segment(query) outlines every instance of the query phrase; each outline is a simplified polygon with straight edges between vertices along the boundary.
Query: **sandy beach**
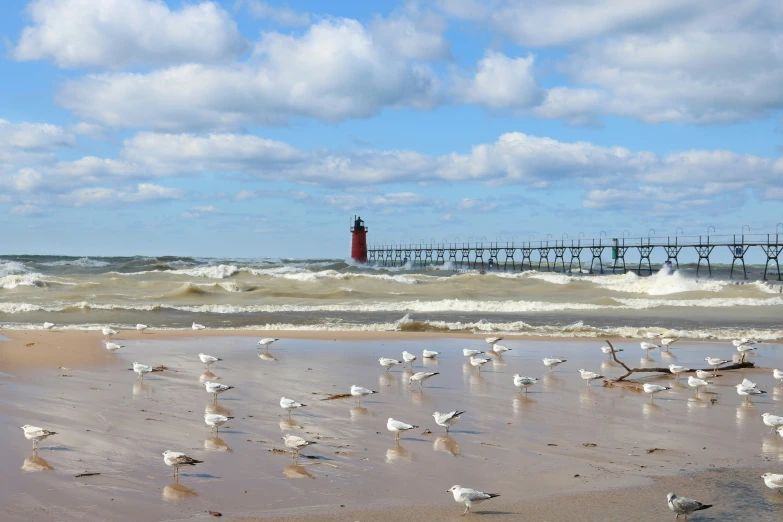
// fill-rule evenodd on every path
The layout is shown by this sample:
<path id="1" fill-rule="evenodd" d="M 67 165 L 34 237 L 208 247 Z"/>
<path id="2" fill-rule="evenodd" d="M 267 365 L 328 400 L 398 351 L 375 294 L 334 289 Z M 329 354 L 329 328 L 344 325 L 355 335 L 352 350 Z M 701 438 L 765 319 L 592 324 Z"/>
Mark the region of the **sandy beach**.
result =
<path id="1" fill-rule="evenodd" d="M 266 354 L 246 332 L 122 332 L 114 340 L 126 346 L 114 355 L 104 349 L 100 332 L 11 331 L 0 345 L 0 414 L 6 443 L 0 450 L 4 482 L 10 485 L 1 491 L 2 520 L 173 520 L 210 518 L 209 509 L 235 520 L 386 520 L 404 515 L 409 520 L 456 520 L 464 509 L 445 491 L 455 483 L 502 495 L 475 508 L 481 520 L 660 520 L 671 515 L 664 499 L 668 490 L 717 505 L 694 520 L 720 520 L 743 512 L 743 520 L 777 520 L 781 501 L 758 477 L 765 471 L 783 471 L 783 445 L 759 419 L 762 412 L 780 413 L 781 387 L 776 387 L 769 368 L 783 364 L 778 344 L 763 343 L 752 359 L 761 368 L 723 373 L 698 399 L 685 383 L 668 376 L 650 380 L 673 386 L 650 403 L 648 396 L 631 390 L 585 385 L 577 373 L 580 367 L 612 377 L 624 372 L 598 350 L 598 341 L 508 339 L 503 343 L 513 350 L 486 365 L 480 374 L 466 362 L 462 347 L 486 348 L 479 336 L 440 336 L 430 333 L 288 333 Z M 673 362 L 702 368 L 705 355 L 730 358 L 734 350 L 729 342 L 679 341 L 669 355 L 656 353 L 646 362 L 637 341 L 620 339 L 621 357 L 631 365 L 665 366 Z M 378 356 L 399 357 L 403 349 L 418 355 L 414 371 L 439 371 L 420 392 L 406 385 L 410 373 L 396 367 L 387 373 L 377 362 Z M 205 462 L 182 472 L 177 485 L 160 454 L 170 448 Z M 29 423 L 58 432 L 34 453 L 18 426 Z M 289 432 L 316 442 L 296 462 L 285 452 L 281 437 Z M 746 376 L 769 392 L 746 406 L 732 387 Z M 432 411 L 466 410 L 449 435 L 432 420 Z M 358 403 L 353 399 L 323 400 L 347 392 L 353 383 L 381 392 Z M 421 427 L 402 435 L 398 445 L 385 427 L 389 416 Z M 202 421 L 205 410 L 235 417 L 215 435 Z M 220 396 L 216 405 L 200 383 L 210 379 L 237 387 Z M 138 381 L 129 368 L 134 361 L 169 368 Z M 515 372 L 541 379 L 527 394 L 518 393 L 511 380 Z M 282 395 L 308 404 L 288 419 L 277 403 Z M 562 356 L 569 360 L 550 374 L 539 360 L 545 356 Z M 207 373 L 197 357 L 199 351 L 223 358 Z M 422 348 L 440 350 L 440 359 L 421 361 Z M 81 473 L 101 474 L 76 478 Z"/>

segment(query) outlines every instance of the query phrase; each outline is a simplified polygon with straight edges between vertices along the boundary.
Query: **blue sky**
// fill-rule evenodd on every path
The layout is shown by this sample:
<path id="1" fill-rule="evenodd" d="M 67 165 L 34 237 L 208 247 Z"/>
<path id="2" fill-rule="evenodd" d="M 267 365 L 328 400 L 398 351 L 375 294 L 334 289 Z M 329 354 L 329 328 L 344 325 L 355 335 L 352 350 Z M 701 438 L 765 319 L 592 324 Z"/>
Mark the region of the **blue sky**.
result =
<path id="1" fill-rule="evenodd" d="M 783 218 L 783 35 L 783 3 L 748 0 L 641 0 L 631 9 L 621 0 L 523 0 L 383 2 L 110 0 L 16 0 L 0 5 L 0 30 L 5 42 L 0 72 L 0 222 L 4 253 L 95 255 L 147 255 L 347 257 L 349 217 L 360 213 L 370 226 L 370 241 L 530 237 L 621 234 L 646 235 L 651 227 L 661 236 L 682 227 L 686 234 L 703 234 L 711 224 L 720 233 L 739 233 L 745 223 L 755 232 L 771 232 Z"/>

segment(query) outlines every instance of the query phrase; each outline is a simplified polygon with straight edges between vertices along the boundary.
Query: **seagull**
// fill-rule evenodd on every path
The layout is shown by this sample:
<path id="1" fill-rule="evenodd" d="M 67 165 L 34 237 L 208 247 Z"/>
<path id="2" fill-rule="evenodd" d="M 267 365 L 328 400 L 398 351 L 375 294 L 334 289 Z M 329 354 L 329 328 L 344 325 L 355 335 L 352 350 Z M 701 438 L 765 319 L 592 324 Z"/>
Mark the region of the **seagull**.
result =
<path id="1" fill-rule="evenodd" d="M 434 359 L 441 353 L 437 351 L 433 351 L 425 349 L 424 349 L 422 354 L 423 358 L 430 358 Z"/>
<path id="2" fill-rule="evenodd" d="M 739 345 L 741 346 L 737 346 L 737 351 L 741 354 L 742 354 L 741 362 L 745 360 L 744 359 L 746 353 L 751 351 L 756 350 L 756 348 L 750 345 Z"/>
<path id="3" fill-rule="evenodd" d="M 690 369 L 686 367 L 679 365 L 674 364 L 670 364 L 669 367 L 668 367 L 671 373 L 676 375 L 678 380 L 679 380 L 680 376 L 679 373 L 690 371 Z"/>
<path id="4" fill-rule="evenodd" d="M 665 349 L 668 350 L 670 345 L 674 343 L 679 340 L 676 338 L 670 338 L 666 337 L 668 338 L 664 338 L 660 341 L 663 346 L 667 348 Z"/>
<path id="5" fill-rule="evenodd" d="M 779 427 L 783 426 L 783 417 L 778 416 L 770 413 L 763 413 L 761 416 L 764 424 L 772 428 L 773 434 Z"/>
<path id="6" fill-rule="evenodd" d="M 611 356 L 612 352 L 612 348 L 609 345 L 605 345 L 600 348 L 603 353 Z M 621 349 L 615 348 L 614 352 L 620 352 L 625 350 Z"/>
<path id="7" fill-rule="evenodd" d="M 767 392 L 765 392 L 756 387 L 747 387 L 742 384 L 738 384 L 736 387 L 738 395 L 745 397 L 745 402 L 749 401 L 750 396 L 755 395 L 763 394 Z"/>
<path id="8" fill-rule="evenodd" d="M 776 428 L 777 433 L 782 437 L 783 437 L 783 426 L 781 426 Z"/>
<path id="9" fill-rule="evenodd" d="M 299 456 L 299 452 L 306 447 L 313 444 L 317 443 L 313 441 L 308 441 L 296 435 L 286 434 L 285 436 L 281 437 L 284 441 L 285 446 L 295 451 L 295 458 Z"/>
<path id="10" fill-rule="evenodd" d="M 465 504 L 466 508 L 462 515 L 465 515 L 474 505 L 493 498 L 500 496 L 499 494 L 485 493 L 470 488 L 466 488 L 459 485 L 454 485 L 446 492 L 451 492 L 456 502 Z"/>
<path id="11" fill-rule="evenodd" d="M 662 346 L 651 343 L 645 342 L 641 342 L 640 345 L 643 350 L 648 353 L 649 353 L 649 351 L 660 347 Z"/>
<path id="12" fill-rule="evenodd" d="M 738 339 L 732 340 L 732 344 L 736 347 L 738 348 L 742 346 L 746 346 L 751 345 L 758 344 L 758 341 L 751 339 L 745 338 L 741 338 L 743 339 Z"/>
<path id="13" fill-rule="evenodd" d="M 698 370 L 695 372 L 697 378 L 705 380 L 707 379 L 716 377 L 716 374 L 707 372 L 702 370 Z"/>
<path id="14" fill-rule="evenodd" d="M 538 382 L 538 378 L 526 377 L 522 376 L 516 373 L 513 377 L 513 381 L 515 386 L 525 390 L 525 394 L 528 392 L 528 388 Z"/>
<path id="15" fill-rule="evenodd" d="M 225 416 L 220 414 L 204 413 L 204 418 L 206 425 L 219 429 L 219 427 L 226 423 L 229 420 L 235 418 L 232 416 Z"/>
<path id="16" fill-rule="evenodd" d="M 751 381 L 746 378 L 743 378 L 741 385 L 746 388 L 758 388 L 757 384 Z"/>
<path id="17" fill-rule="evenodd" d="M 553 371 L 554 367 L 567 361 L 566 359 L 558 358 L 545 358 L 541 360 L 546 367 L 550 368 L 550 371 Z"/>
<path id="18" fill-rule="evenodd" d="M 219 358 L 209 355 L 201 353 L 199 354 L 199 358 L 206 366 L 207 370 L 209 370 L 209 366 L 214 363 L 222 360 L 223 359 Z"/>
<path id="19" fill-rule="evenodd" d="M 138 380 L 143 380 L 144 374 L 150 373 L 154 371 L 154 369 L 152 366 L 146 365 L 136 362 L 134 362 L 132 366 L 133 366 L 133 371 L 139 375 Z"/>
<path id="20" fill-rule="evenodd" d="M 234 387 L 211 381 L 204 382 L 205 390 L 209 393 L 214 394 L 214 399 L 216 403 L 218 394 L 226 391 L 234 388 Z"/>
<path id="21" fill-rule="evenodd" d="M 466 412 L 464 411 L 453 411 L 448 413 L 443 413 L 437 412 L 433 413 L 433 416 L 437 425 L 445 427 L 448 434 L 450 427 L 457 423 L 460 419 L 460 416 Z"/>
<path id="22" fill-rule="evenodd" d="M 498 344 L 494 345 L 491 351 L 495 353 L 500 355 L 506 352 L 511 350 L 512 349 Z"/>
<path id="23" fill-rule="evenodd" d="M 782 371 L 778 369 L 773 369 L 773 376 L 775 379 L 781 381 L 777 384 L 783 384 L 783 371 Z"/>
<path id="24" fill-rule="evenodd" d="M 504 339 L 503 337 L 487 337 L 489 338 L 485 338 L 485 342 L 491 346 L 494 346 L 498 342 Z"/>
<path id="25" fill-rule="evenodd" d="M 696 394 L 698 397 L 699 388 L 712 384 L 712 382 L 697 378 L 693 376 L 688 376 L 688 385 L 696 390 Z"/>
<path id="26" fill-rule="evenodd" d="M 671 389 L 671 387 L 648 383 L 643 383 L 643 392 L 650 394 L 652 403 L 654 399 L 654 394 L 658 393 L 662 391 L 669 390 Z"/>
<path id="27" fill-rule="evenodd" d="M 105 337 L 110 337 L 119 333 L 115 330 L 107 327 L 105 327 L 101 329 L 102 333 Z"/>
<path id="28" fill-rule="evenodd" d="M 768 488 L 775 490 L 779 493 L 781 493 L 780 489 L 783 488 L 783 474 L 766 473 L 761 476 L 764 480 L 765 483 Z"/>
<path id="29" fill-rule="evenodd" d="M 662 335 L 659 333 L 651 332 L 647 332 L 645 336 L 649 339 L 656 339 L 660 337 Z"/>
<path id="30" fill-rule="evenodd" d="M 420 386 L 420 391 L 423 386 L 423 382 L 434 376 L 439 374 L 439 372 L 417 372 L 409 378 L 409 388 L 413 382 L 418 382 Z"/>
<path id="31" fill-rule="evenodd" d="M 386 368 L 387 373 L 388 372 L 390 368 L 398 364 L 402 364 L 402 361 L 401 361 L 394 359 L 383 357 L 382 357 L 378 359 L 378 360 L 381 365 Z"/>
<path id="32" fill-rule="evenodd" d="M 279 340 L 279 338 L 264 338 L 260 340 L 259 340 L 257 344 L 266 348 L 267 349 L 275 342 Z"/>
<path id="33" fill-rule="evenodd" d="M 473 356 L 485 353 L 484 351 L 475 350 L 473 349 L 469 349 L 465 348 L 464 350 L 463 348 L 463 355 L 467 357 L 473 357 Z"/>
<path id="34" fill-rule="evenodd" d="M 281 396 L 280 403 L 280 407 L 288 411 L 289 418 L 292 410 L 298 408 L 302 407 L 306 407 L 307 405 L 299 403 L 291 399 L 286 398 Z"/>
<path id="35" fill-rule="evenodd" d="M 712 505 L 707 505 L 695 500 L 689 498 L 679 497 L 673 493 L 668 493 L 667 498 L 668 506 L 676 515 L 676 520 L 682 515 L 684 515 L 686 519 L 691 513 L 712 507 Z"/>
<path id="36" fill-rule="evenodd" d="M 390 417 L 387 422 L 387 429 L 395 433 L 395 440 L 399 440 L 400 432 L 418 428 L 419 426 L 407 424 L 400 421 L 394 419 Z"/>
<path id="37" fill-rule="evenodd" d="M 416 356 L 406 351 L 403 351 L 402 354 L 404 363 L 410 363 L 411 365 L 411 370 L 413 367 L 413 363 L 417 358 Z"/>
<path id="38" fill-rule="evenodd" d="M 204 330 L 206 327 L 203 325 L 193 322 L 192 326 L 192 330 Z"/>
<path id="39" fill-rule="evenodd" d="M 34 426 L 28 424 L 21 427 L 24 432 L 24 436 L 29 440 L 33 440 L 33 449 L 35 450 L 39 442 L 45 439 L 50 436 L 58 433 L 38 427 Z"/>
<path id="40" fill-rule="evenodd" d="M 109 341 L 105 342 L 105 349 L 113 353 L 120 349 L 120 348 L 124 348 L 124 345 L 116 344 L 118 343 L 108 342 Z"/>
<path id="41" fill-rule="evenodd" d="M 167 466 L 175 468 L 175 477 L 178 476 L 178 471 L 181 466 L 192 466 L 204 462 L 187 456 L 183 453 L 170 450 L 166 450 L 162 454 L 164 458 L 164 462 Z"/>
<path id="42" fill-rule="evenodd" d="M 586 381 L 588 387 L 590 387 L 590 381 L 599 379 L 604 378 L 604 376 L 593 372 L 587 371 L 581 368 L 579 371 L 582 379 Z"/>
<path id="43" fill-rule="evenodd" d="M 490 361 L 490 359 L 479 358 L 471 356 L 470 360 L 470 364 L 475 367 L 476 367 L 480 374 L 480 370 L 483 365 Z"/>
<path id="44" fill-rule="evenodd" d="M 143 334 L 148 327 L 147 325 L 143 324 L 137 324 L 135 328 L 137 328 L 135 329 Z"/>
<path id="45" fill-rule="evenodd" d="M 722 365 L 728 362 L 730 362 L 719 358 L 707 357 L 706 356 L 705 361 L 717 371 L 717 368 Z"/>
<path id="46" fill-rule="evenodd" d="M 50 322 L 46 322 L 43 324 L 43 328 L 47 330 L 51 330 L 55 325 L 55 324 Z"/>
<path id="47" fill-rule="evenodd" d="M 373 391 L 366 388 L 360 387 L 361 386 L 352 385 L 350 390 L 350 394 L 355 397 L 358 397 L 358 403 L 360 404 L 362 397 L 372 394 L 378 393 L 377 391 Z"/>

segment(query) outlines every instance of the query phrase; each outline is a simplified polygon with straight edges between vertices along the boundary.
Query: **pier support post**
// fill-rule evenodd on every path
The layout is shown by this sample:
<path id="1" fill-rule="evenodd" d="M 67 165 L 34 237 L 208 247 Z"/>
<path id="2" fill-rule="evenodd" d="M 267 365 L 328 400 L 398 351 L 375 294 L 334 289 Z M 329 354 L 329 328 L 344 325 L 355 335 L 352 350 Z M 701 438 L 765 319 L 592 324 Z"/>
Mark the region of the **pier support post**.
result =
<path id="1" fill-rule="evenodd" d="M 414 259 L 412 263 L 412 267 L 415 268 L 417 260 L 418 262 L 420 267 L 422 267 L 422 248 L 417 246 L 414 250 Z"/>
<path id="2" fill-rule="evenodd" d="M 678 257 L 679 253 L 682 249 L 682 247 L 677 245 L 670 245 L 670 244 L 663 247 L 667 255 L 667 261 L 674 260 L 677 266 L 677 270 L 679 270 L 679 266 Z"/>
<path id="3" fill-rule="evenodd" d="M 455 267 L 457 264 L 457 250 L 456 246 L 449 246 L 448 250 L 449 254 L 449 261 L 452 262 Z"/>
<path id="4" fill-rule="evenodd" d="M 645 259 L 648 265 L 648 271 L 649 275 L 652 275 L 652 270 L 650 260 L 650 255 L 655 247 L 650 245 L 642 245 L 637 247 L 640 255 L 638 270 L 638 274 L 641 275 L 642 264 Z"/>
<path id="5" fill-rule="evenodd" d="M 560 248 L 555 244 L 554 250 L 555 254 L 555 258 L 553 264 L 553 268 L 556 273 L 557 271 L 556 267 L 557 263 L 557 260 L 560 259 L 563 273 L 565 273 L 564 255 L 565 251 L 565 247 L 561 244 Z"/>
<path id="6" fill-rule="evenodd" d="M 484 255 L 484 251 L 483 244 L 480 246 L 476 246 L 475 249 L 474 263 L 473 267 L 474 269 L 476 268 L 479 261 L 480 260 L 483 269 L 485 268 L 483 256 Z"/>
<path id="7" fill-rule="evenodd" d="M 571 257 L 569 264 L 569 272 L 572 272 L 572 265 L 575 258 L 578 263 L 579 272 L 582 273 L 581 256 L 582 247 L 573 247 L 573 246 L 569 248 Z"/>
<path id="8" fill-rule="evenodd" d="M 462 248 L 461 249 L 461 258 L 459 262 L 459 266 L 461 269 L 465 261 L 469 269 L 470 267 L 470 247 L 463 244 Z"/>
<path id="9" fill-rule="evenodd" d="M 747 279 L 747 274 L 745 265 L 744 260 L 744 256 L 747 251 L 749 247 L 744 244 L 744 236 L 739 244 L 736 241 L 736 236 L 734 236 L 734 243 L 728 247 L 731 252 L 733 257 L 732 262 L 730 273 L 730 279 L 734 278 L 733 277 L 733 272 L 736 261 L 740 260 L 742 264 L 743 272 L 744 279 Z"/>
<path id="10" fill-rule="evenodd" d="M 779 256 L 783 250 L 783 245 L 778 243 L 778 237 L 776 233 L 776 240 L 774 244 L 770 242 L 770 237 L 768 234 L 768 241 L 766 245 L 760 245 L 766 255 L 767 259 L 765 265 L 764 275 L 763 277 L 766 281 L 767 272 L 770 262 L 774 261 L 777 269 L 777 280 L 780 281 L 781 277 L 780 267 L 778 259 Z"/>
<path id="11" fill-rule="evenodd" d="M 521 271 L 524 271 L 524 264 L 526 258 L 532 272 L 533 269 L 532 264 L 531 254 L 533 249 L 529 247 L 524 247 L 520 249 L 522 254 L 521 267 Z"/>
<path id="12" fill-rule="evenodd" d="M 601 246 L 591 246 L 590 249 L 592 256 L 591 264 L 589 269 L 590 273 L 592 273 L 595 260 L 599 260 L 600 272 L 602 274 L 604 273 L 602 263 L 602 256 L 603 250 L 607 247 Z"/>
<path id="13" fill-rule="evenodd" d="M 494 247 L 490 244 L 489 252 L 490 254 L 489 258 L 492 262 L 494 267 L 498 269 L 499 269 L 499 262 L 498 258 L 499 248 L 497 244 L 497 242 Z M 505 271 L 505 266 L 504 269 Z"/>
<path id="14" fill-rule="evenodd" d="M 540 258 L 539 256 L 538 270 L 541 271 L 541 265 L 542 261 L 546 260 L 547 266 L 547 271 L 551 271 L 548 258 L 550 250 L 550 248 L 546 247 L 537 248 Z"/>
<path id="15" fill-rule="evenodd" d="M 445 265 L 445 261 L 444 256 L 445 250 L 443 246 L 444 245 L 440 245 L 436 248 L 437 256 L 434 264 L 438 264 Z"/>
<path id="16" fill-rule="evenodd" d="M 707 265 L 709 273 L 709 277 L 711 277 L 711 266 L 710 262 L 709 257 L 715 245 L 709 245 L 709 235 L 707 238 L 707 243 L 702 245 L 702 239 L 700 235 L 699 240 L 699 245 L 695 246 L 694 247 L 699 257 L 697 264 L 697 271 L 696 273 L 698 277 L 700 266 L 702 260 L 706 260 Z"/>
<path id="17" fill-rule="evenodd" d="M 504 272 L 507 268 L 507 264 L 510 258 L 512 264 L 512 270 L 515 270 L 515 262 L 514 257 L 516 248 L 512 246 L 511 248 L 507 246 L 504 250 L 505 257 L 504 262 Z"/>

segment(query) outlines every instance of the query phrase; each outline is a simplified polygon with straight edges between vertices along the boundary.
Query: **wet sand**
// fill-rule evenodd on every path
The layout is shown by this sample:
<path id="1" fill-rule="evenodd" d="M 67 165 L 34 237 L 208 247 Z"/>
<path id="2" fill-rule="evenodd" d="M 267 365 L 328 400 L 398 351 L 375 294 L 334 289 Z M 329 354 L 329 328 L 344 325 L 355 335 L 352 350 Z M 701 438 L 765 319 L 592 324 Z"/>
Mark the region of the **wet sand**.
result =
<path id="1" fill-rule="evenodd" d="M 74 332 L 3 332 L 16 341 L 2 343 L 0 418 L 5 444 L 0 447 L 0 473 L 6 485 L 0 492 L 2 520 L 173 520 L 210 518 L 207 509 L 241 520 L 383 520 L 404 516 L 411 520 L 456 520 L 463 509 L 445 492 L 454 483 L 502 494 L 477 508 L 481 520 L 660 520 L 671 516 L 664 499 L 668 490 L 718 505 L 694 520 L 721 520 L 742 513 L 743 520 L 780 520 L 782 495 L 772 494 L 758 477 L 763 471 L 783 472 L 783 444 L 759 420 L 763 411 L 781 414 L 782 387 L 775 387 L 770 371 L 757 369 L 724 373 L 701 398 L 670 377 L 655 380 L 676 385 L 650 405 L 648 397 L 630 390 L 585 386 L 577 371 L 580 367 L 614 377 L 623 371 L 598 350 L 599 342 L 504 341 L 514 350 L 486 365 L 479 376 L 461 354 L 462 347 L 482 347 L 484 341 L 421 335 L 339 337 L 340 341 L 309 338 L 282 339 L 261 359 L 256 348 L 256 337 L 187 333 L 183 335 L 124 333 L 117 337 L 127 346 L 114 356 L 104 351 L 98 334 Z M 36 335 L 41 345 L 70 347 L 69 338 L 89 357 L 70 360 L 67 372 L 55 361 L 8 365 L 9 355 L 26 347 L 30 335 Z M 671 359 L 655 353 L 651 365 L 662 366 L 675 362 L 700 368 L 706 355 L 728 358 L 734 351 L 730 343 L 676 342 Z M 408 375 L 397 367 L 387 374 L 376 362 L 379 356 L 399 357 L 403 348 L 419 355 L 415 370 L 439 371 L 419 393 L 403 384 Z M 181 450 L 205 463 L 183 471 L 177 486 L 159 454 L 167 449 Z M 282 434 L 293 433 L 317 442 L 297 462 L 282 452 Z M 28 423 L 58 431 L 34 454 L 18 426 Z M 746 407 L 732 386 L 747 376 L 770 392 Z M 753 360 L 765 368 L 783 365 L 779 344 L 762 344 Z M 353 399 L 321 401 L 332 393 L 346 393 L 352 383 L 381 391 L 358 404 Z M 432 411 L 467 410 L 448 436 L 432 421 Z M 205 410 L 236 416 L 216 436 L 202 423 Z M 395 442 L 385 426 L 388 416 L 421 426 Z M 140 384 L 128 369 L 133 361 L 169 367 L 170 371 L 151 374 Z M 236 386 L 214 403 L 199 382 L 208 379 Z M 526 397 L 512 386 L 514 372 L 542 378 Z M 277 404 L 283 394 L 309 405 L 288 419 Z M 637 341 L 619 341 L 627 362 L 637 366 L 642 355 Z M 206 374 L 196 355 L 202 351 L 225 359 Z M 539 361 L 550 354 L 570 359 L 550 374 Z M 441 360 L 421 362 L 422 347 L 442 351 Z M 83 472 L 101 473 L 93 477 L 73 478 Z"/>

